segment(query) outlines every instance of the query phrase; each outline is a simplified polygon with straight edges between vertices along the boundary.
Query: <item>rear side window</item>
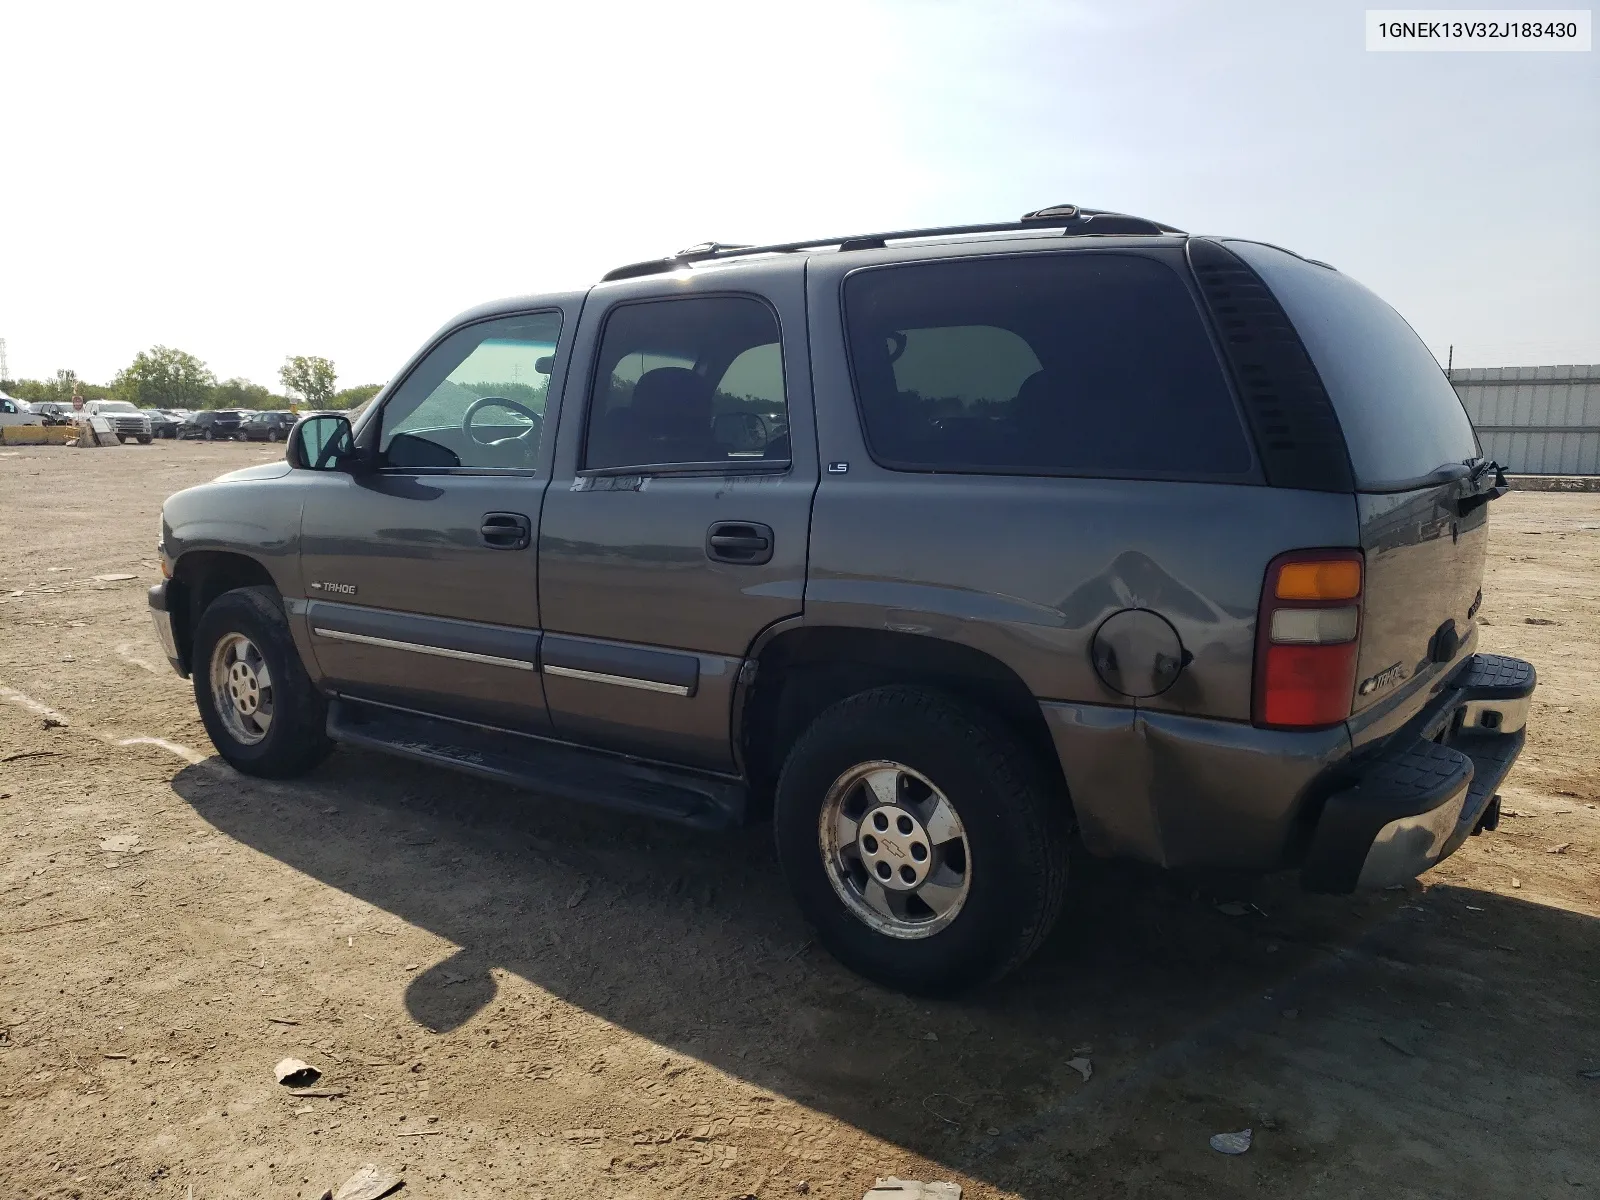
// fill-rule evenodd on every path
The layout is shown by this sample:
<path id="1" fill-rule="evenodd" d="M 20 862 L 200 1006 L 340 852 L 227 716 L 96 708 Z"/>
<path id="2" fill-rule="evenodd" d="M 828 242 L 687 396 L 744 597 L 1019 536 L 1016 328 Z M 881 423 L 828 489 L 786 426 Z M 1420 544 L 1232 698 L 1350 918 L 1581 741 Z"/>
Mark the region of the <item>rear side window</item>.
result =
<path id="1" fill-rule="evenodd" d="M 1442 466 L 1470 461 L 1479 454 L 1476 435 L 1460 400 L 1435 359 L 1408 323 L 1389 305 L 1351 278 L 1276 248 L 1255 243 L 1231 241 L 1225 245 L 1253 268 L 1271 289 L 1301 338 L 1335 409 L 1348 448 L 1358 488 L 1366 490 L 1390 490 L 1429 475 Z"/>
<path id="2" fill-rule="evenodd" d="M 1251 452 L 1233 398 L 1195 303 L 1178 274 L 1154 259 L 1106 253 L 1053 253 L 1045 255 L 934 262 L 856 272 L 845 283 L 845 306 L 853 369 L 870 449 L 878 462 L 907 470 L 1168 477 L 1242 477 L 1252 470 Z"/>

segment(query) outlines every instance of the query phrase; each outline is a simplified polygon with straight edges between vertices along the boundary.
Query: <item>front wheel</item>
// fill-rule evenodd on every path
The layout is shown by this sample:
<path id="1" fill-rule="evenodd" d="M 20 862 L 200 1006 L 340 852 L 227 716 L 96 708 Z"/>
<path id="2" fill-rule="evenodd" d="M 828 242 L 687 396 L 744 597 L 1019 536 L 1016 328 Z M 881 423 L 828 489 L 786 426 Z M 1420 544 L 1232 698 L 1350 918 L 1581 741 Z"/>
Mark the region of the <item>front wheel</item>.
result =
<path id="1" fill-rule="evenodd" d="M 286 778 L 304 773 L 323 759 L 332 747 L 325 731 L 326 702 L 312 684 L 299 657 L 276 593 L 270 588 L 256 586 L 226 592 L 205 609 L 196 628 L 192 656 L 194 692 L 202 721 L 218 753 L 241 773 L 271 778 Z"/>
<path id="2" fill-rule="evenodd" d="M 1008 729 L 987 714 L 930 688 L 891 686 L 853 696 L 825 711 L 796 743 L 783 768 L 776 793 L 775 832 L 780 864 L 799 905 L 824 947 L 853 971 L 888 987 L 929 995 L 954 994 L 998 978 L 1023 962 L 1043 942 L 1059 915 L 1064 895 L 1069 824 L 1064 797 L 1053 794 L 1035 758 Z"/>
<path id="3" fill-rule="evenodd" d="M 153 435 L 138 435 L 137 438 L 138 443 L 142 445 L 150 445 L 153 439 Z"/>

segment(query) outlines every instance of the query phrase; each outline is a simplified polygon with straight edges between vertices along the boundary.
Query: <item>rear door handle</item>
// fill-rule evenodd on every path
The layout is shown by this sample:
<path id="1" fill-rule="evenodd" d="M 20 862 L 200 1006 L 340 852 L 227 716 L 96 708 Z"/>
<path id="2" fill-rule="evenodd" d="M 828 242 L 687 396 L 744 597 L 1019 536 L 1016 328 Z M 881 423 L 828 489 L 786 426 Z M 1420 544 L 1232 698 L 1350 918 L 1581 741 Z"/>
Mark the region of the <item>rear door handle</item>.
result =
<path id="1" fill-rule="evenodd" d="M 489 547 L 499 549 L 526 549 L 531 543 L 532 527 L 530 517 L 517 513 L 493 512 L 484 515 L 480 531 L 481 540 Z"/>
<path id="2" fill-rule="evenodd" d="M 772 529 L 765 524 L 731 521 L 715 522 L 708 530 L 705 549 L 708 558 L 717 561 L 745 565 L 761 565 L 770 561 L 773 555 L 775 537 Z"/>

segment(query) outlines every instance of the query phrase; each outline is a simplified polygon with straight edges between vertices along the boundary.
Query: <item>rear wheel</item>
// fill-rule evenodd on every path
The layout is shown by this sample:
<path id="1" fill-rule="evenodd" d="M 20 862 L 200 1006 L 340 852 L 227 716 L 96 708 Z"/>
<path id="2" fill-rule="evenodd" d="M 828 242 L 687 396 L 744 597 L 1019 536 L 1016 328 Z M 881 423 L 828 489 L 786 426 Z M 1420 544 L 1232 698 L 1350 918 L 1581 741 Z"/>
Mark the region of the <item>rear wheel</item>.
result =
<path id="1" fill-rule="evenodd" d="M 276 593 L 268 587 L 249 587 L 226 592 L 205 609 L 196 628 L 192 655 L 194 692 L 203 724 L 220 755 L 242 773 L 281 779 L 301 774 L 319 763 L 332 748 L 325 731 L 326 702 L 313 686 L 298 655 Z"/>
<path id="2" fill-rule="evenodd" d="M 1023 962 L 1045 938 L 1060 913 L 1066 875 L 1068 822 L 1063 798 L 1052 794 L 1034 757 L 1009 730 L 986 714 L 935 690 L 895 685 L 857 695 L 826 710 L 796 743 L 781 773 L 776 800 L 775 829 L 780 863 L 798 903 L 824 946 L 849 968 L 885 986 L 923 994 L 951 994 L 994 980 Z"/>
<path id="3" fill-rule="evenodd" d="M 279 432 L 276 428 L 270 428 L 266 434 L 266 440 L 270 443 L 275 443 L 279 441 L 281 436 Z"/>
<path id="4" fill-rule="evenodd" d="M 213 430 L 207 427 L 202 434 L 203 440 L 210 442 L 215 440 L 215 434 Z"/>

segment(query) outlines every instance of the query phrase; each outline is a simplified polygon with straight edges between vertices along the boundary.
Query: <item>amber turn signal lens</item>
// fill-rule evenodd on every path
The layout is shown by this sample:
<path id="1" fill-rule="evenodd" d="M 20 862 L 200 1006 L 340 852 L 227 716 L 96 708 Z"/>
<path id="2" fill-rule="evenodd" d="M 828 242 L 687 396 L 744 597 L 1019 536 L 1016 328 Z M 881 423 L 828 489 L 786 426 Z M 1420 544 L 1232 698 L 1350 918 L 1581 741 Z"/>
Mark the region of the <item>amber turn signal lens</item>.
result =
<path id="1" fill-rule="evenodd" d="M 1362 585 L 1362 563 L 1352 559 L 1330 561 L 1285 563 L 1279 569 L 1275 591 L 1276 598 L 1286 600 L 1320 601 L 1329 600 L 1350 600 L 1360 596 Z"/>

